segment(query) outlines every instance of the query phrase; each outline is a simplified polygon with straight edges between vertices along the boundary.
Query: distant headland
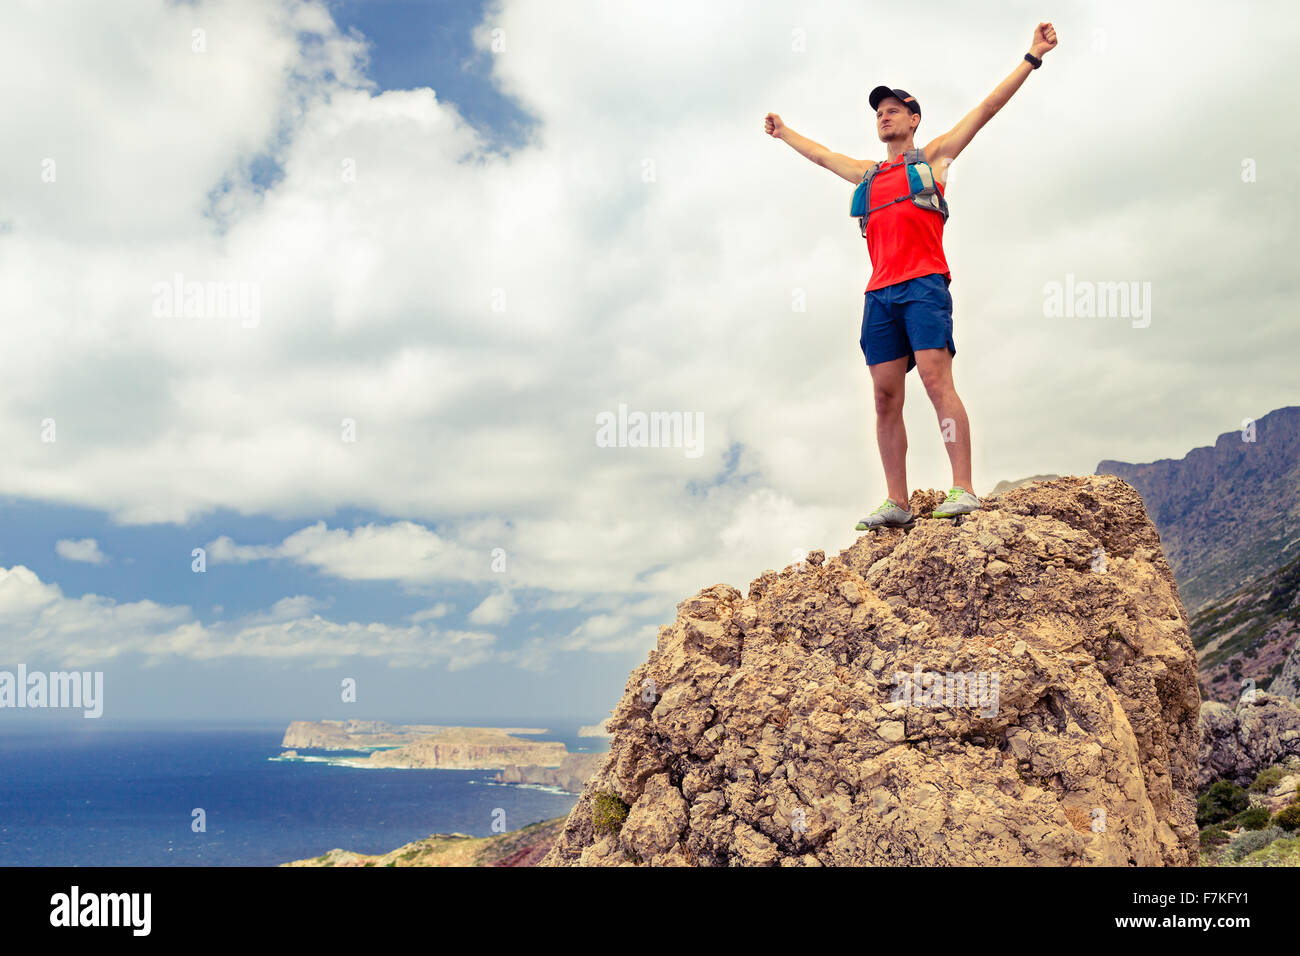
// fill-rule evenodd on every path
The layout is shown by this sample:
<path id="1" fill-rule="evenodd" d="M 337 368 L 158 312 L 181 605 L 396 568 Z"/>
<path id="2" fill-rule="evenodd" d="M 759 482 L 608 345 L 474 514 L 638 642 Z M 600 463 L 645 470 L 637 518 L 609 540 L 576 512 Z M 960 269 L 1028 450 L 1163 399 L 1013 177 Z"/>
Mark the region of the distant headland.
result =
<path id="1" fill-rule="evenodd" d="M 298 751 L 305 749 L 370 751 L 366 756 L 347 761 L 345 765 L 370 768 L 449 769 L 469 770 L 496 769 L 498 782 L 546 785 L 572 792 L 578 791 L 602 754 L 570 754 L 562 742 L 528 740 L 518 735 L 546 734 L 546 728 L 506 728 L 423 725 L 398 725 L 380 721 L 342 720 L 292 721 L 283 736 L 281 759 L 306 759 Z"/>

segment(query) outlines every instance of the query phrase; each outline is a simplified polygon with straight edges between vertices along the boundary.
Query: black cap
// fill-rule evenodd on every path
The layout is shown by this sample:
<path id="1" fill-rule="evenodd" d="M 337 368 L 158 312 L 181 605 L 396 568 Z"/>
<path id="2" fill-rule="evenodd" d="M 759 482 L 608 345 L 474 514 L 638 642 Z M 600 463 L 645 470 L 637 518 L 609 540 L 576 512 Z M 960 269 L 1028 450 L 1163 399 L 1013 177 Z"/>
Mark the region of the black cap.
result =
<path id="1" fill-rule="evenodd" d="M 892 89 L 885 86 L 879 86 L 872 90 L 869 96 L 869 102 L 873 110 L 878 109 L 881 101 L 890 96 L 896 97 L 906 105 L 910 111 L 920 116 L 921 110 L 917 101 L 905 91 L 900 89 Z"/>

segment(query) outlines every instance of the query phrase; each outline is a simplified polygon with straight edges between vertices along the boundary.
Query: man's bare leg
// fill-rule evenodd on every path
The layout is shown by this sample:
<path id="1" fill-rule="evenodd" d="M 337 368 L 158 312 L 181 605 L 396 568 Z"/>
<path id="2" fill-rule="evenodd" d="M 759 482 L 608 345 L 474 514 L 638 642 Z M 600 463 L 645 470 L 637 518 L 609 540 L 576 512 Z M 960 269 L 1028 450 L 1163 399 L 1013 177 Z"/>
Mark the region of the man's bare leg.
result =
<path id="1" fill-rule="evenodd" d="M 868 366 L 872 377 L 875 403 L 877 440 L 887 485 L 888 496 L 904 510 L 908 509 L 908 496 L 905 461 L 907 441 L 902 412 L 904 400 L 905 377 L 908 359 L 905 355 L 897 359 Z"/>
<path id="2" fill-rule="evenodd" d="M 971 445 L 967 413 L 956 391 L 952 375 L 952 355 L 946 348 L 916 350 L 915 354 L 918 373 L 936 411 L 952 470 L 952 486 L 962 488 L 974 495 L 971 474 Z"/>

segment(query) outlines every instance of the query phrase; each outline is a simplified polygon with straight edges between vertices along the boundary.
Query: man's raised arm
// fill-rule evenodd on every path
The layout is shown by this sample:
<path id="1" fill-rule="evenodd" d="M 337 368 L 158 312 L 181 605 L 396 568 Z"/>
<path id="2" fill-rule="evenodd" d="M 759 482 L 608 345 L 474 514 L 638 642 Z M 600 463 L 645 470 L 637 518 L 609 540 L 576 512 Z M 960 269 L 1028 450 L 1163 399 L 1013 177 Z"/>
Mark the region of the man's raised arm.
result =
<path id="1" fill-rule="evenodd" d="M 806 158 L 851 182 L 858 183 L 868 168 L 875 165 L 872 160 L 858 160 L 839 153 L 830 151 L 824 146 L 799 134 L 783 124 L 779 115 L 770 112 L 765 119 L 765 132 L 784 141 Z"/>
<path id="2" fill-rule="evenodd" d="M 949 131 L 939 136 L 925 147 L 926 160 L 937 170 L 941 169 L 953 160 L 966 147 L 976 134 L 1009 100 L 1034 68 L 1028 61 L 1022 60 L 1008 76 L 976 107 L 965 116 Z M 1029 52 L 1036 58 L 1040 58 L 1058 44 L 1056 33 L 1050 22 L 1043 22 L 1036 27 Z"/>

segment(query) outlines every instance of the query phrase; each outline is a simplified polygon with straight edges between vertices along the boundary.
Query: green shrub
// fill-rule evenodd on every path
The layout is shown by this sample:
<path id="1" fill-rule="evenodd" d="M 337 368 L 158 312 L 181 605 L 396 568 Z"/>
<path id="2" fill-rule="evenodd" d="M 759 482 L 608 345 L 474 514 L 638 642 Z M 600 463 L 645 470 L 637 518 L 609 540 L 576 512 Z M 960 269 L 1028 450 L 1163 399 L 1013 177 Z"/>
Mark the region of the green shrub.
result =
<path id="1" fill-rule="evenodd" d="M 621 800 L 616 793 L 608 792 L 599 792 L 594 795 L 592 802 L 592 821 L 594 831 L 599 834 L 605 834 L 619 831 L 631 808 Z"/>
<path id="2" fill-rule="evenodd" d="M 1270 819 L 1270 813 L 1268 809 L 1262 806 L 1252 806 L 1231 818 L 1229 822 L 1229 826 L 1252 831 L 1261 830 L 1268 826 Z"/>
<path id="3" fill-rule="evenodd" d="M 1275 765 L 1260 772 L 1251 784 L 1249 789 L 1254 792 L 1265 792 L 1277 785 L 1287 775 L 1282 765 Z"/>
<path id="4" fill-rule="evenodd" d="M 1246 809 L 1249 805 L 1249 799 L 1245 790 L 1226 781 L 1217 781 L 1203 794 L 1197 798 L 1196 822 L 1199 827 L 1224 821 Z"/>
<path id="5" fill-rule="evenodd" d="M 1201 848 L 1204 849 L 1225 844 L 1229 842 L 1231 838 L 1226 834 L 1220 825 L 1215 824 L 1207 827 L 1201 830 L 1199 835 Z"/>
<path id="6" fill-rule="evenodd" d="M 1233 862 L 1238 862 L 1251 853 L 1264 848 L 1276 840 L 1286 835 L 1286 831 L 1277 825 L 1266 829 L 1257 830 L 1244 834 L 1233 841 L 1226 851 L 1226 856 Z"/>
<path id="7" fill-rule="evenodd" d="M 1273 823 L 1278 826 L 1289 832 L 1293 832 L 1300 827 L 1300 803 L 1293 803 L 1280 810 L 1273 818 Z"/>

